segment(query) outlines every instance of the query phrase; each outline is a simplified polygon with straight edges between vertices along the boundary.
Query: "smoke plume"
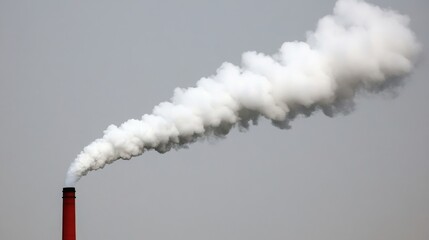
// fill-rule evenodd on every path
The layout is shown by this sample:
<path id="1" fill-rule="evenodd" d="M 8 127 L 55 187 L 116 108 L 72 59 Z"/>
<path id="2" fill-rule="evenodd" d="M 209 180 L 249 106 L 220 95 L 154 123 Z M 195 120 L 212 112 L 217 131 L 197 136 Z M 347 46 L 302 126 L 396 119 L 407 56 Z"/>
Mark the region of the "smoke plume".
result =
<path id="1" fill-rule="evenodd" d="M 104 131 L 104 136 L 87 145 L 70 166 L 66 180 L 66 185 L 71 186 L 90 171 L 99 169 L 119 159 L 129 159 L 151 149 L 162 153 L 174 148 L 179 148 L 195 141 L 204 136 L 225 136 L 233 126 L 248 127 L 249 123 L 256 123 L 258 117 L 262 116 L 272 121 L 273 125 L 283 128 L 289 128 L 289 122 L 300 114 L 308 116 L 314 111 L 320 110 L 330 117 L 339 112 L 349 112 L 353 103 L 353 99 L 357 92 L 363 90 L 377 92 L 395 85 L 412 70 L 414 61 L 418 54 L 420 47 L 412 31 L 408 28 L 409 18 L 394 11 L 383 9 L 360 0 L 339 0 L 334 7 L 333 14 L 320 19 L 314 32 L 308 32 L 305 42 L 296 41 L 283 43 L 278 52 L 270 56 L 252 51 L 243 53 L 241 67 L 225 62 L 219 67 L 214 75 L 200 79 L 193 88 L 176 88 L 170 101 L 163 102 L 154 107 L 152 113 L 143 115 L 141 119 L 130 119 L 119 126 L 111 125 Z"/>

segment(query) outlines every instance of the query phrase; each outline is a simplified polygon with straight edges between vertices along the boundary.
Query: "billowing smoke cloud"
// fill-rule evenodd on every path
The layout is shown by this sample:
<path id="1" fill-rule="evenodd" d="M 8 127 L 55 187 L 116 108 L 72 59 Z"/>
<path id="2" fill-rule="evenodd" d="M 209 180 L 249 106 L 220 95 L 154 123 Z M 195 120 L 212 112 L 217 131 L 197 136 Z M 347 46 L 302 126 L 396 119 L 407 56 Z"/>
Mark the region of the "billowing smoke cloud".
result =
<path id="1" fill-rule="evenodd" d="M 299 114 L 310 115 L 313 111 L 320 110 L 329 116 L 339 112 L 348 112 L 356 94 L 359 90 L 380 91 L 395 85 L 398 81 L 412 70 L 414 60 L 420 48 L 413 33 L 408 27 L 409 18 L 390 10 L 386 10 L 362 1 L 354 0 L 338 0 L 332 14 L 320 19 L 315 32 L 309 32 L 305 42 L 285 42 L 277 53 L 271 56 L 254 52 L 243 53 L 241 67 L 228 63 L 223 63 L 213 76 L 200 79 L 194 88 L 176 88 L 170 101 L 155 106 L 151 114 L 144 114 L 140 120 L 131 119 L 119 126 L 111 125 L 104 131 L 104 136 L 91 143 L 81 152 L 70 166 L 66 180 L 66 185 L 70 186 L 90 171 L 99 169 L 119 159 L 129 159 L 151 149 L 162 153 L 174 148 L 180 148 L 206 135 L 225 136 L 233 126 L 247 127 L 249 122 L 256 123 L 258 117 L 262 116 L 271 120 L 274 125 L 283 128 L 289 128 L 289 122 Z"/>

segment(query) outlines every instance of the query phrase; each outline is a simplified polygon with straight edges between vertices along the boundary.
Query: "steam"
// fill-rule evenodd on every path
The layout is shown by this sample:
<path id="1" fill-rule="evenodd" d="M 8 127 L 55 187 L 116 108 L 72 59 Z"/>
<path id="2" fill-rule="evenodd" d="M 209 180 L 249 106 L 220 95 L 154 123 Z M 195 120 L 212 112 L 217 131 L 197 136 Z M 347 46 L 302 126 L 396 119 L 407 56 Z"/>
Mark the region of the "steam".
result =
<path id="1" fill-rule="evenodd" d="M 70 166 L 66 180 L 66 185 L 71 186 L 90 171 L 99 169 L 119 159 L 129 159 L 151 149 L 164 153 L 173 148 L 180 148 L 206 135 L 225 136 L 233 126 L 248 127 L 250 122 L 256 124 L 258 117 L 262 116 L 271 120 L 274 125 L 283 128 L 289 128 L 289 122 L 299 114 L 310 115 L 313 111 L 320 110 L 330 117 L 339 112 L 347 112 L 351 110 L 354 95 L 361 90 L 377 92 L 395 85 L 411 71 L 420 47 L 413 33 L 408 27 L 409 21 L 408 17 L 391 10 L 386 10 L 359 0 L 338 0 L 332 14 L 319 19 L 316 31 L 308 33 L 306 42 L 285 42 L 276 54 L 271 56 L 251 51 L 243 54 L 241 67 L 226 62 L 221 65 L 214 75 L 199 80 L 194 88 L 176 88 L 170 101 L 161 103 L 154 107 L 152 113 L 143 115 L 141 119 L 130 119 L 119 126 L 111 125 L 104 131 L 104 136 L 87 145 Z"/>

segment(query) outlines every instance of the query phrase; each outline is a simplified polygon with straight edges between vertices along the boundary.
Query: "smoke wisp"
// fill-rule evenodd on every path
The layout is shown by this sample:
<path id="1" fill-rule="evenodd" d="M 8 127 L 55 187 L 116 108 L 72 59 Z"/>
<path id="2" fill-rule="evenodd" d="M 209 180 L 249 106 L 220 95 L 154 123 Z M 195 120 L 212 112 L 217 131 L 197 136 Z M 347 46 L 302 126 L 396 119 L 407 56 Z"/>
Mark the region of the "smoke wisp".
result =
<path id="1" fill-rule="evenodd" d="M 172 98 L 155 106 L 152 113 L 143 115 L 141 119 L 130 119 L 118 126 L 110 125 L 104 132 L 104 136 L 87 145 L 72 163 L 67 173 L 66 186 L 73 186 L 79 179 L 90 171 L 99 169 L 119 159 L 129 159 L 151 149 L 162 153 L 174 148 L 181 148 L 205 135 L 225 136 L 233 126 L 248 127 L 249 123 L 255 123 L 260 116 L 271 120 L 274 125 L 283 128 L 288 128 L 290 121 L 300 114 L 309 115 L 314 111 L 320 110 L 330 117 L 339 112 L 348 112 L 357 92 L 361 90 L 380 91 L 394 85 L 411 71 L 420 47 L 413 32 L 408 28 L 409 22 L 408 17 L 358 0 L 339 0 L 334 7 L 333 14 L 320 19 L 314 32 L 307 33 L 306 41 L 285 42 L 277 52 L 271 56 L 255 52 L 247 52 L 243 54 L 241 67 L 225 62 L 219 67 L 214 75 L 200 79 L 193 88 L 176 88 Z"/>

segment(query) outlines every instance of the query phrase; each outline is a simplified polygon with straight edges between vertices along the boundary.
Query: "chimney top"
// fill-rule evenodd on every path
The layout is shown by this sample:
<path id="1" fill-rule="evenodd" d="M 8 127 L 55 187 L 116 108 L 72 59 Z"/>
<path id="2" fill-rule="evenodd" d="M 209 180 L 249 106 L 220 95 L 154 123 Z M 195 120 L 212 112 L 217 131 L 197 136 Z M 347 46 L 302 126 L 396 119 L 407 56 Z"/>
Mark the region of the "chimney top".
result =
<path id="1" fill-rule="evenodd" d="M 76 192 L 74 187 L 64 187 L 63 190 L 63 192 Z"/>

